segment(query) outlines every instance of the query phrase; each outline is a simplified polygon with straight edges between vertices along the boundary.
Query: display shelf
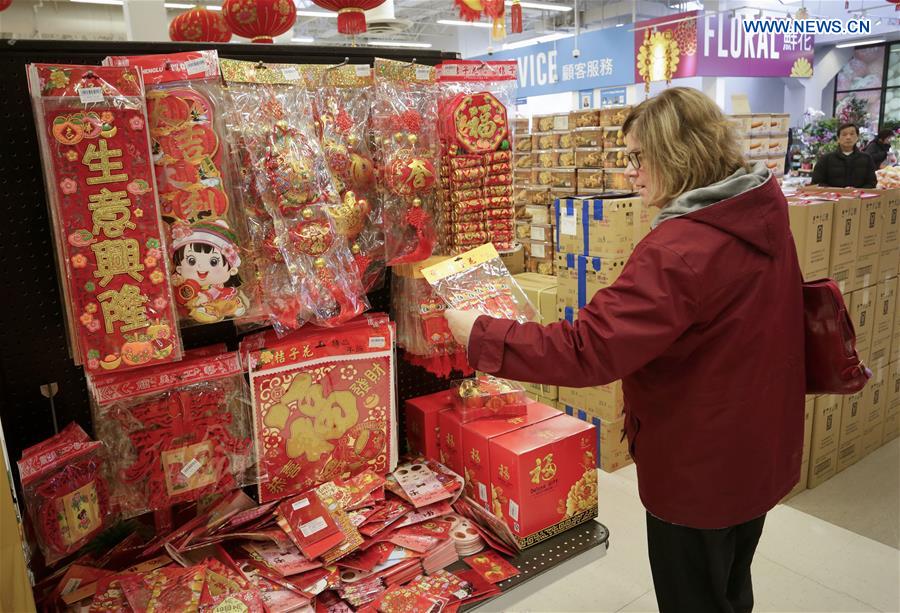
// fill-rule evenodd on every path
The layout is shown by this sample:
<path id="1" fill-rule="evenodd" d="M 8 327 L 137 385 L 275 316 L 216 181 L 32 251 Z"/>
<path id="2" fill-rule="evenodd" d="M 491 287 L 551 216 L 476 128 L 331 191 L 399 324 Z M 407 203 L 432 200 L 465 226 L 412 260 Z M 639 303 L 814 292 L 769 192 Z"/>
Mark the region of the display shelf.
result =
<path id="1" fill-rule="evenodd" d="M 461 612 L 475 610 L 507 594 L 571 559 L 601 547 L 601 557 L 609 547 L 609 530 L 602 524 L 597 521 L 589 521 L 557 535 L 539 544 L 524 550 L 508 560 L 519 570 L 520 574 L 497 584 L 502 591 L 495 597 L 460 607 Z M 449 571 L 465 570 L 470 567 L 461 561 L 449 567 Z"/>

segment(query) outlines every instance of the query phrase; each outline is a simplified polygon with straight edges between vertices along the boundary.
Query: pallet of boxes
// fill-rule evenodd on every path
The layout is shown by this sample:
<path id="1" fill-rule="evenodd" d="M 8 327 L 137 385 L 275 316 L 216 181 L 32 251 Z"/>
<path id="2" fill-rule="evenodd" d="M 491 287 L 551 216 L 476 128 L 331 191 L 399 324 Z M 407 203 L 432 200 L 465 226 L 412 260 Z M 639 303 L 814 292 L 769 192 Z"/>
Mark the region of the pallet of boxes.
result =
<path id="1" fill-rule="evenodd" d="M 809 187 L 788 199 L 790 223 L 804 280 L 831 277 L 840 287 L 855 327 L 859 357 L 873 371 L 873 377 L 862 391 L 853 395 L 823 395 L 806 398 L 807 425 L 804 452 L 804 472 L 792 495 L 806 488 L 813 488 L 852 465 L 885 443 L 897 437 L 900 418 L 900 304 L 897 299 L 900 258 L 900 190 L 861 190 Z"/>
<path id="2" fill-rule="evenodd" d="M 763 163 L 780 179 L 784 176 L 788 143 L 789 121 L 790 116 L 786 114 L 745 114 L 741 115 L 730 115 L 729 118 L 733 126 L 744 157 L 752 163 Z"/>

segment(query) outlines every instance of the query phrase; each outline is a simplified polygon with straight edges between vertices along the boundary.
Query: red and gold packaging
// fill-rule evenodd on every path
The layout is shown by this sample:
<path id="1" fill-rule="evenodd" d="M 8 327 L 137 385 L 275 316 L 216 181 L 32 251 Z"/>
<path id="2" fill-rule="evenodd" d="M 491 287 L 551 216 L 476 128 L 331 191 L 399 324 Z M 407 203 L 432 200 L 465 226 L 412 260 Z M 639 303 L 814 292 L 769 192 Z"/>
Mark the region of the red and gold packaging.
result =
<path id="1" fill-rule="evenodd" d="M 394 324 L 382 313 L 359 317 L 340 327 L 328 330 L 305 328 L 279 339 L 272 331 L 252 336 L 242 344 L 242 352 L 248 352 L 256 445 L 262 474 L 268 475 L 259 485 L 260 502 L 278 499 L 338 478 L 348 478 L 369 469 L 382 476 L 393 470 L 397 460 L 395 406 Z"/>
<path id="2" fill-rule="evenodd" d="M 75 358 L 90 373 L 136 368 L 148 364 L 181 360 L 182 352 L 170 281 L 153 170 L 143 83 L 139 70 L 132 68 L 29 64 L 28 77 L 34 106 L 61 275 Z M 165 338 L 152 338 L 148 331 L 155 324 L 169 332 Z M 147 341 L 162 341 L 154 347 Z"/>
<path id="3" fill-rule="evenodd" d="M 490 448 L 491 505 L 493 514 L 507 523 L 523 549 L 597 516 L 597 481 L 595 453 L 596 445 L 596 429 L 586 423 L 567 415 L 559 415 L 552 418 L 491 439 Z"/>
<path id="4" fill-rule="evenodd" d="M 439 456 L 440 462 L 459 475 L 464 475 L 464 465 L 462 451 L 463 422 L 457 412 L 451 410 L 438 412 Z"/>
<path id="5" fill-rule="evenodd" d="M 452 389 L 407 400 L 405 404 L 405 421 L 408 446 L 411 454 L 418 454 L 430 459 L 440 461 L 439 440 L 439 414 L 452 408 L 454 394 Z"/>
<path id="6" fill-rule="evenodd" d="M 469 422 L 463 426 L 462 442 L 463 469 L 467 485 L 471 488 L 470 495 L 486 509 L 491 511 L 491 475 L 490 471 L 491 459 L 490 441 L 496 437 L 562 414 L 558 410 L 543 404 L 530 401 L 524 405 L 526 412 L 522 415 L 498 419 L 481 419 Z"/>

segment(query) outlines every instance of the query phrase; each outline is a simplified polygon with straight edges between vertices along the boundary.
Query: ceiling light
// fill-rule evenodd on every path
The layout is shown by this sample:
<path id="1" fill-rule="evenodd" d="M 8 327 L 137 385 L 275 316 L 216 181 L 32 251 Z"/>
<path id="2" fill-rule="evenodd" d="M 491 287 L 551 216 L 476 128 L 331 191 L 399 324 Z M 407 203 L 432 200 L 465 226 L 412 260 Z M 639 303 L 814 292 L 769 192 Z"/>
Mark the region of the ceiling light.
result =
<path id="1" fill-rule="evenodd" d="M 532 45 L 561 39 L 570 37 L 572 34 L 562 33 L 551 34 L 504 44 L 503 47 L 504 50 L 515 49 Z"/>
<path id="2" fill-rule="evenodd" d="M 312 37 L 293 37 L 290 42 L 297 43 L 310 43 L 314 42 L 315 39 Z"/>
<path id="3" fill-rule="evenodd" d="M 332 18 L 337 18 L 339 13 L 335 12 L 311 11 L 304 10 L 297 10 L 296 13 L 299 16 L 311 17 Z"/>
<path id="4" fill-rule="evenodd" d="M 881 43 L 885 41 L 885 39 L 870 39 L 866 40 L 862 40 L 845 43 L 837 44 L 835 48 L 845 48 L 873 44 Z"/>
<path id="5" fill-rule="evenodd" d="M 71 0 L 72 2 L 79 3 L 89 4 L 106 5 L 112 5 L 121 6 L 124 4 L 124 0 Z"/>
<path id="6" fill-rule="evenodd" d="M 492 23 L 478 22 L 471 22 L 458 20 L 440 19 L 442 20 L 437 20 L 437 24 L 457 26 L 464 26 L 482 28 L 487 28 L 489 29 L 493 27 Z"/>
<path id="7" fill-rule="evenodd" d="M 191 9 L 196 7 L 199 5 L 193 4 L 174 3 L 166 2 L 163 6 L 168 9 Z"/>
<path id="8" fill-rule="evenodd" d="M 519 4 L 524 9 L 531 9 L 548 11 L 569 12 L 573 10 L 573 7 L 568 6 L 538 2 L 530 2 L 524 1 Z M 506 0 L 505 5 L 510 6 L 514 3 L 510 0 Z"/>
<path id="9" fill-rule="evenodd" d="M 705 8 L 701 2 L 694 0 L 688 0 L 690 1 L 679 3 L 679 9 L 686 12 L 687 11 L 703 10 Z"/>
<path id="10" fill-rule="evenodd" d="M 377 40 L 375 41 L 368 41 L 367 44 L 372 46 L 391 47 L 427 48 L 432 48 L 432 43 L 411 42 L 401 41 L 381 41 Z"/>

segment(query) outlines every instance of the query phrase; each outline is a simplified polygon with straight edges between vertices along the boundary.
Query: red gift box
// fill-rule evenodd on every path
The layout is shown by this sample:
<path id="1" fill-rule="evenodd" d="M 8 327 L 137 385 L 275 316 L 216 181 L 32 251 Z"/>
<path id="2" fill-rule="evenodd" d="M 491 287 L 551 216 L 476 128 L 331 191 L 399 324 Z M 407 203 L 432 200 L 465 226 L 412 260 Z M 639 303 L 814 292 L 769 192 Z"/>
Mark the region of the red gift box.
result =
<path id="1" fill-rule="evenodd" d="M 464 475 L 464 466 L 462 452 L 462 442 L 463 424 L 458 413 L 451 410 L 438 413 L 439 455 L 439 461 L 459 475 Z"/>
<path id="2" fill-rule="evenodd" d="M 594 451 L 596 447 L 596 429 L 586 423 L 567 415 L 559 415 L 552 418 L 491 439 L 490 444 L 490 470 L 493 514 L 506 522 L 515 535 L 521 548 L 531 546 L 573 526 L 597 516 L 597 478 Z"/>
<path id="3" fill-rule="evenodd" d="M 463 425 L 461 451 L 466 482 L 470 488 L 471 497 L 476 500 L 487 510 L 491 510 L 490 441 L 496 437 L 545 420 L 561 415 L 562 412 L 541 403 L 531 402 L 526 405 L 526 414 L 505 419 L 486 419 L 469 422 Z"/>
<path id="4" fill-rule="evenodd" d="M 440 461 L 438 416 L 441 411 L 449 410 L 452 406 L 454 391 L 449 389 L 439 392 L 407 400 L 405 404 L 405 426 L 408 446 L 411 454 L 418 454 L 430 459 Z"/>
<path id="5" fill-rule="evenodd" d="M 353 476 L 370 469 L 383 477 L 396 466 L 394 326 L 385 315 L 376 314 L 359 317 L 340 327 L 328 329 L 303 329 L 279 339 L 272 331 L 249 338 L 242 345 L 241 353 L 248 352 L 256 445 L 260 464 L 259 502 L 273 500 L 304 491 L 331 480 Z"/>

